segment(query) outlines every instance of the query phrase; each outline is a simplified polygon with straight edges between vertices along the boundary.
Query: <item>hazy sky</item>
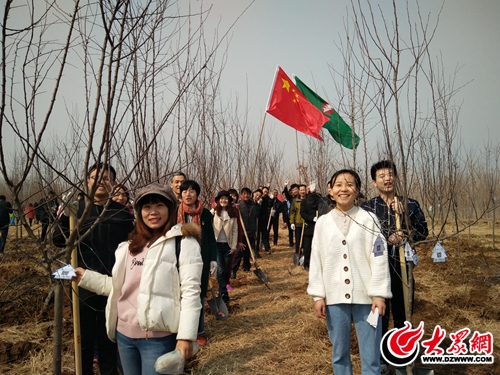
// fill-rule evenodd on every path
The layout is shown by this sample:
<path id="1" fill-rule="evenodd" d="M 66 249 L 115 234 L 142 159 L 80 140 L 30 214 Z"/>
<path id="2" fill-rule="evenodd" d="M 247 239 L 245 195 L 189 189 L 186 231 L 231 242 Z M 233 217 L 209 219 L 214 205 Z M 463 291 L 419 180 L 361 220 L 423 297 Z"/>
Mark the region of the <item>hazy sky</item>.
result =
<path id="1" fill-rule="evenodd" d="M 226 97 L 238 94 L 241 99 L 246 97 L 247 89 L 250 119 L 260 126 L 277 65 L 281 66 L 289 76 L 295 74 L 329 100 L 335 108 L 337 96 L 329 65 L 342 68 L 342 57 L 336 46 L 345 34 L 344 23 L 351 3 L 346 0 L 315 0 L 311 1 L 283 0 L 256 0 L 242 16 L 233 29 L 228 61 L 223 74 L 222 86 Z M 455 86 L 459 87 L 466 84 L 455 97 L 455 104 L 461 105 L 459 124 L 462 141 L 466 147 L 480 146 L 489 141 L 497 143 L 500 138 L 497 112 L 500 102 L 500 77 L 498 64 L 500 60 L 500 28 L 497 23 L 500 16 L 500 1 L 492 0 L 449 0 L 444 3 L 436 35 L 431 45 L 431 55 L 441 55 L 445 66 L 445 74 L 451 77 L 456 70 Z M 213 4 L 213 15 L 220 15 L 222 31 L 252 2 L 241 0 L 215 0 L 204 5 Z M 295 131 L 267 115 L 266 126 L 272 127 L 295 147 Z M 422 14 L 436 17 L 442 4 L 435 0 L 425 0 L 420 2 Z M 392 11 L 392 2 L 386 0 L 372 2 L 379 5 L 390 19 Z M 381 129 L 375 129 L 373 136 L 381 136 Z M 396 1 L 403 10 L 404 1 Z"/>

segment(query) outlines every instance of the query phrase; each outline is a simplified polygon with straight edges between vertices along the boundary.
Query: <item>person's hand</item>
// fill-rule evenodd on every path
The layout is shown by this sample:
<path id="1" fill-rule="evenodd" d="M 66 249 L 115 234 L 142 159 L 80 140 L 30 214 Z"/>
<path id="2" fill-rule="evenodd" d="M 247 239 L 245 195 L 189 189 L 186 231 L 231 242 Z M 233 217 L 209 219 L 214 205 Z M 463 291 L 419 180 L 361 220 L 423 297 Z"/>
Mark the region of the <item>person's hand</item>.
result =
<path id="1" fill-rule="evenodd" d="M 76 276 L 71 279 L 71 281 L 79 283 L 83 277 L 85 273 L 85 269 L 81 268 L 82 267 L 77 267 L 74 271 L 76 274 Z"/>
<path id="2" fill-rule="evenodd" d="M 237 244 L 237 248 L 240 250 L 244 250 L 246 248 L 245 244 L 240 242 L 240 243 Z"/>
<path id="3" fill-rule="evenodd" d="M 319 299 L 321 300 L 317 300 L 314 304 L 314 308 L 316 315 L 317 318 L 325 319 L 326 317 L 326 307 L 324 299 Z"/>
<path id="4" fill-rule="evenodd" d="M 271 200 L 274 199 L 274 195 L 275 194 L 271 193 L 270 192 L 269 197 Z"/>
<path id="5" fill-rule="evenodd" d="M 288 180 L 284 182 L 284 187 L 287 187 L 289 182 L 288 181 Z"/>
<path id="6" fill-rule="evenodd" d="M 379 299 L 374 299 L 372 303 L 371 311 L 374 312 L 375 312 L 375 308 L 378 307 L 378 311 L 380 316 L 384 316 L 385 314 L 386 306 L 385 301 L 383 301 Z"/>
<path id="7" fill-rule="evenodd" d="M 318 217 L 314 217 L 313 220 L 313 222 L 316 222 L 318 219 Z"/>
<path id="8" fill-rule="evenodd" d="M 216 261 L 211 261 L 210 264 L 210 274 L 214 275 L 217 271 L 217 268 L 218 266 Z"/>
<path id="9" fill-rule="evenodd" d="M 188 340 L 177 340 L 176 348 L 174 349 L 180 349 L 181 353 L 185 360 L 190 359 L 193 355 L 193 342 Z"/>
<path id="10" fill-rule="evenodd" d="M 263 198 L 259 199 L 257 203 L 260 205 L 262 204 L 262 199 Z"/>
<path id="11" fill-rule="evenodd" d="M 402 235 L 397 233 L 392 233 L 394 234 L 391 234 L 388 240 L 388 242 L 390 245 L 394 245 L 398 246 L 405 242 L 406 238 Z"/>
<path id="12" fill-rule="evenodd" d="M 316 184 L 315 182 L 311 182 L 310 186 L 309 187 L 309 191 L 313 193 L 316 191 Z"/>
<path id="13" fill-rule="evenodd" d="M 293 231 L 295 231 L 295 224 L 291 224 L 290 227 L 292 230 Z"/>
<path id="14" fill-rule="evenodd" d="M 236 252 L 236 249 L 230 249 L 229 254 L 232 255 Z"/>
<path id="15" fill-rule="evenodd" d="M 394 200 L 388 202 L 389 207 L 396 213 L 402 215 L 404 212 L 404 206 L 402 202 L 398 200 L 397 202 Z"/>
<path id="16" fill-rule="evenodd" d="M 274 217 L 276 212 L 274 209 L 271 209 L 270 213 L 272 217 Z"/>

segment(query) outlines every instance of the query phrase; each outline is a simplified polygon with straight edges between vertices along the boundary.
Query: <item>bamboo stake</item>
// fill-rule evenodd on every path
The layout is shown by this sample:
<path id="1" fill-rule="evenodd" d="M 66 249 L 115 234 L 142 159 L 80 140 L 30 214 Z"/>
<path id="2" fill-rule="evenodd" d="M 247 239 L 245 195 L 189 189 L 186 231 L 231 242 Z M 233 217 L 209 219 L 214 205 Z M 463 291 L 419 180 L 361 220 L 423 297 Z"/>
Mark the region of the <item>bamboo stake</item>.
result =
<path id="1" fill-rule="evenodd" d="M 403 287 L 404 302 L 406 319 L 408 316 L 408 309 L 409 305 L 408 294 L 408 279 L 406 267 L 406 260 L 404 251 L 404 247 L 398 245 L 400 263 L 401 267 L 401 275 Z M 397 234 L 402 236 L 401 225 L 401 218 L 399 213 L 395 212 L 396 226 Z M 396 207 L 398 204 L 398 198 L 394 196 L 394 200 Z"/>
<path id="2" fill-rule="evenodd" d="M 79 296 L 78 288 L 78 284 L 75 280 L 72 283 L 72 295 L 73 317 L 74 338 L 75 356 L 75 375 L 81 375 L 82 373 L 81 341 L 80 323 Z M 74 230 L 76 226 L 76 205 L 70 204 L 70 233 Z M 78 267 L 78 258 L 77 251 L 76 247 L 72 250 L 71 259 L 71 263 L 74 268 Z"/>

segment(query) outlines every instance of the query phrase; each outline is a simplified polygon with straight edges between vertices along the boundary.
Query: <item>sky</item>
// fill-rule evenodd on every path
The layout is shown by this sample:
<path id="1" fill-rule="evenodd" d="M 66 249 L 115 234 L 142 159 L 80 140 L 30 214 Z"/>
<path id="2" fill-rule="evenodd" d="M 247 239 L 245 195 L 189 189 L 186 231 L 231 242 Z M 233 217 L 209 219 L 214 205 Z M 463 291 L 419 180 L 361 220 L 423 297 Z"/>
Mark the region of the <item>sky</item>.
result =
<path id="1" fill-rule="evenodd" d="M 222 30 L 230 26 L 236 17 L 241 16 L 230 33 L 231 39 L 222 79 L 223 95 L 248 99 L 250 121 L 260 128 L 277 65 L 281 66 L 289 76 L 296 75 L 336 107 L 337 95 L 334 81 L 339 77 L 332 76 L 330 66 L 341 68 L 343 63 L 341 54 L 336 46 L 345 37 L 344 24 L 350 9 L 350 2 L 346 0 L 317 0 L 311 1 L 271 0 L 239 1 L 227 0 L 216 0 L 211 2 L 205 1 L 205 6 L 213 5 L 211 21 L 219 23 Z M 455 87 L 462 87 L 454 98 L 455 105 L 460 106 L 459 131 L 463 146 L 470 148 L 480 147 L 489 142 L 498 143 L 500 136 L 497 109 L 500 103 L 500 74 L 498 64 L 500 60 L 500 27 L 498 21 L 500 14 L 500 1 L 488 1 L 450 0 L 443 3 L 435 0 L 424 0 L 420 2 L 422 14 L 429 14 L 434 20 L 443 4 L 436 34 L 430 48 L 432 56 L 441 56 L 445 70 L 445 75 L 451 79 L 455 73 Z M 295 131 L 267 115 L 265 126 L 276 130 L 283 141 L 295 146 Z M 372 1 L 373 6 L 379 4 L 385 15 L 391 17 L 392 1 Z M 381 137 L 381 129 L 374 129 L 370 136 Z M 343 117 L 347 117 L 346 113 L 339 112 Z M 399 7 L 405 3 L 397 1 Z M 250 3 L 248 10 L 241 14 Z"/>
<path id="2" fill-rule="evenodd" d="M 344 23 L 351 17 L 350 0 L 192 0 L 191 4 L 212 9 L 205 27 L 207 40 L 217 27 L 219 37 L 229 29 L 227 57 L 221 79 L 221 101 L 226 102 L 239 98 L 238 108 L 243 111 L 248 104 L 248 125 L 256 128 L 255 135 L 259 132 L 277 66 L 281 66 L 288 76 L 296 75 L 337 109 L 344 120 L 349 118 L 338 104 L 340 100 L 336 85 L 342 84 L 338 75 L 332 74 L 332 67 L 341 71 L 344 63 L 337 45 L 345 39 Z M 454 87 L 461 87 L 454 98 L 455 105 L 460 106 L 459 125 L 461 147 L 480 148 L 489 142 L 494 145 L 499 144 L 500 138 L 497 110 L 500 106 L 500 74 L 498 66 L 500 59 L 500 28 L 497 21 L 500 17 L 500 0 L 449 0 L 442 3 L 436 0 L 420 0 L 421 13 L 435 21 L 442 6 L 438 27 L 430 48 L 431 55 L 442 59 L 447 77 L 455 77 Z M 264 135 L 272 134 L 285 151 L 285 158 L 296 161 L 296 135 L 294 130 L 270 116 L 266 116 Z M 66 109 L 83 116 L 82 100 L 76 99 L 72 88 L 75 79 L 69 81 L 69 87 L 62 87 L 61 116 L 65 116 L 64 120 L 53 122 L 59 126 L 67 121 Z M 392 18 L 392 1 L 386 0 L 372 1 L 376 21 L 380 22 L 380 8 L 387 19 Z M 373 128 L 367 137 L 373 149 L 383 139 L 381 125 L 377 125 L 378 119 L 372 115 Z M 299 148 L 304 149 L 309 140 L 308 136 L 299 134 Z M 416 16 L 414 0 L 409 0 L 411 16 Z M 423 104 L 431 99 L 422 91 L 421 99 Z M 71 69 L 81 69 L 76 63 L 68 68 L 67 74 L 72 74 Z M 405 1 L 397 0 L 398 6 L 402 11 Z M 368 4 L 366 0 L 359 0 L 365 10 Z M 71 6 L 71 0 L 64 0 L 59 2 Z M 180 1 L 181 6 L 190 2 Z M 325 131 L 324 137 L 330 137 Z"/>

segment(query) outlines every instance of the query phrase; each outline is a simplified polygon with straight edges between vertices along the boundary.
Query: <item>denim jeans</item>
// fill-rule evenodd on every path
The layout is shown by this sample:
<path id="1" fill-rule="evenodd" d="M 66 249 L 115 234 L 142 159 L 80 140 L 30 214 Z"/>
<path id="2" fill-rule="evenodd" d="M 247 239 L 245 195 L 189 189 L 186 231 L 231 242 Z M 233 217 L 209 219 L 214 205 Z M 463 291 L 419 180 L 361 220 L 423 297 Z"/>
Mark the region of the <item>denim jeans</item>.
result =
<path id="1" fill-rule="evenodd" d="M 0 239 L 0 253 L 3 253 L 6 243 L 8 234 L 9 226 L 8 224 L 1 228 L 0 229 L 1 234 Z"/>
<path id="2" fill-rule="evenodd" d="M 217 261 L 218 265 L 217 270 L 217 279 L 219 286 L 219 294 L 227 293 L 226 285 L 228 284 L 229 280 L 229 274 L 231 266 L 231 261 L 230 246 L 226 243 L 221 242 L 217 242 Z"/>
<path id="3" fill-rule="evenodd" d="M 366 320 L 371 310 L 371 305 L 363 304 L 336 304 L 336 305 L 326 305 L 326 312 L 327 326 L 330 340 L 333 346 L 332 362 L 335 375 L 352 375 L 352 366 L 350 358 L 350 345 L 351 321 L 354 322 L 358 342 L 363 375 L 380 375 L 380 352 L 381 330 L 381 317 L 379 317 L 377 328 L 372 327 Z"/>
<path id="4" fill-rule="evenodd" d="M 154 365 L 157 359 L 164 354 L 174 350 L 176 346 L 176 335 L 172 334 L 168 336 L 160 338 L 136 339 L 132 339 L 118 332 L 117 333 L 117 338 L 118 348 L 124 372 L 124 375 L 154 375 L 159 374 L 154 370 Z"/>

